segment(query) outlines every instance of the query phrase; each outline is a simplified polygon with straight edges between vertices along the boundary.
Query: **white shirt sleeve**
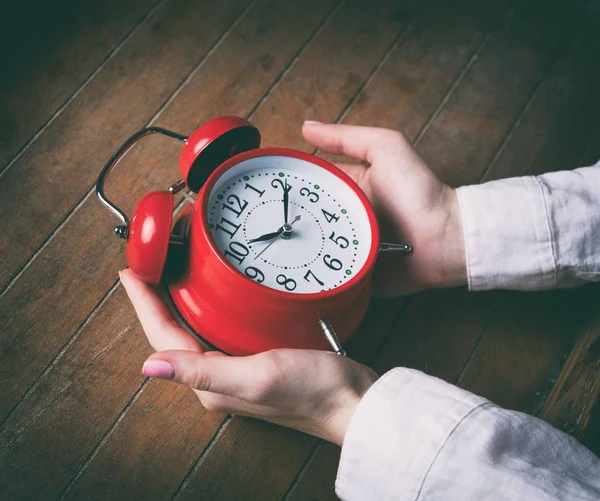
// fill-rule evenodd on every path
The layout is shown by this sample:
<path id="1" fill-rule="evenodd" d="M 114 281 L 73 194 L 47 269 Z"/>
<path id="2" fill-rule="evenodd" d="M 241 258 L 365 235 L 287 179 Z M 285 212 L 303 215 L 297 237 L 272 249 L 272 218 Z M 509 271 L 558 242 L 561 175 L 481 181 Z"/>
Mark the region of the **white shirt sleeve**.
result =
<path id="1" fill-rule="evenodd" d="M 492 289 L 540 290 L 581 285 L 587 282 L 600 280 L 600 162 L 595 166 L 534 176 L 529 176 L 492 181 L 484 184 L 459 187 L 457 191 L 463 221 L 469 289 L 474 291 Z"/>
<path id="2" fill-rule="evenodd" d="M 600 500 L 600 460 L 574 439 L 536 418 L 517 412 L 504 410 L 481 398 L 441 380 L 411 369 L 397 368 L 385 374 L 368 390 L 359 404 L 350 422 L 343 445 L 336 483 L 336 493 L 343 500 L 453 501 L 576 500 Z"/>
<path id="3" fill-rule="evenodd" d="M 382 376 L 364 396 L 351 419 L 344 442 L 336 482 L 336 492 L 342 500 L 436 500 L 541 500 L 600 500 L 600 460 L 574 439 L 532 416 L 499 408 L 486 400 L 438 379 L 410 369 L 397 368 Z M 475 290 L 503 288 L 529 290 L 571 287 L 600 279 L 600 166 L 595 166 L 569 171 L 495 181 L 458 189 L 464 228 L 469 288 Z"/>

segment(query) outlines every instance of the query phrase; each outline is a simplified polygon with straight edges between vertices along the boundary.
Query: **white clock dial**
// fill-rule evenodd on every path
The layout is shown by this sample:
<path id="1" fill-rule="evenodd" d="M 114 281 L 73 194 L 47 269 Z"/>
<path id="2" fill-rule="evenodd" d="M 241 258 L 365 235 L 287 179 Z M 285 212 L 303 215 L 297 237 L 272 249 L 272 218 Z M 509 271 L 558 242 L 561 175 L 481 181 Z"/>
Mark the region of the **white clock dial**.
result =
<path id="1" fill-rule="evenodd" d="M 356 275 L 365 264 L 371 247 L 371 230 L 368 215 L 360 198 L 344 181 L 320 166 L 298 158 L 278 155 L 257 157 L 242 161 L 225 172 L 216 182 L 209 196 L 207 217 L 210 230 L 216 245 L 231 265 L 251 279 L 269 288 L 296 293 L 315 293 L 338 287 Z M 284 190 L 288 190 L 288 226 L 282 231 L 285 221 Z M 250 242 L 261 237 L 264 241 Z"/>

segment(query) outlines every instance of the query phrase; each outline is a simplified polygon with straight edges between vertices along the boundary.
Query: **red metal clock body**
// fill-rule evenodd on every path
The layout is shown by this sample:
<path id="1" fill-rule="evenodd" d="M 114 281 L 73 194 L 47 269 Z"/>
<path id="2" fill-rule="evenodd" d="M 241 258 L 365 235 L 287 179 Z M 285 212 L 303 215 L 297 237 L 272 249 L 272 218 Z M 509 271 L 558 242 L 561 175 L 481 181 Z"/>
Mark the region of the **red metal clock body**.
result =
<path id="1" fill-rule="evenodd" d="M 187 229 L 188 243 L 185 272 L 170 271 L 168 265 L 165 274 L 171 296 L 177 309 L 192 329 L 213 345 L 230 354 L 244 355 L 276 348 L 328 349 L 329 345 L 318 324 L 320 319 L 328 317 L 342 343 L 356 330 L 366 311 L 371 293 L 371 274 L 375 263 L 379 241 L 378 227 L 372 210 L 361 190 L 341 171 L 322 159 L 296 150 L 280 148 L 260 148 L 241 153 L 227 160 L 214 171 L 204 185 L 190 213 L 183 215 L 190 218 L 189 223 L 181 226 Z M 268 288 L 253 281 L 236 270 L 224 257 L 215 244 L 207 225 L 207 210 L 208 196 L 215 181 L 231 167 L 246 159 L 273 155 L 295 157 L 309 161 L 333 173 L 352 186 L 367 208 L 371 225 L 371 247 L 367 261 L 355 277 L 343 285 L 328 291 L 301 295 Z M 175 262 L 175 270 L 179 269 Z"/>
<path id="2" fill-rule="evenodd" d="M 189 137 L 156 128 L 145 129 L 130 138 L 113 156 L 102 171 L 97 184 L 97 193 L 102 203 L 122 219 L 123 224 L 114 229 L 121 238 L 128 238 L 127 255 L 130 268 L 144 281 L 165 286 L 175 309 L 183 321 L 202 339 L 229 355 L 246 355 L 277 348 L 328 349 L 331 343 L 330 334 L 342 343 L 348 339 L 359 325 L 367 309 L 371 292 L 371 277 L 379 248 L 379 231 L 374 212 L 362 191 L 348 176 L 327 161 L 300 151 L 284 148 L 260 148 L 260 134 L 249 122 L 237 117 L 220 117 L 201 126 Z M 297 159 L 325 170 L 352 190 L 366 212 L 370 242 L 365 261 L 352 277 L 337 286 L 324 291 L 299 294 L 265 286 L 253 280 L 232 265 L 220 250 L 209 228 L 208 207 L 211 190 L 228 171 L 242 162 L 273 157 Z M 174 193 L 185 185 L 181 181 L 166 191 L 149 193 L 139 203 L 130 224 L 124 213 L 106 198 L 103 191 L 104 180 L 116 162 L 138 138 L 152 132 L 164 133 L 185 143 L 180 158 L 180 169 L 186 186 L 198 195 L 192 206 L 187 207 L 172 227 Z"/>

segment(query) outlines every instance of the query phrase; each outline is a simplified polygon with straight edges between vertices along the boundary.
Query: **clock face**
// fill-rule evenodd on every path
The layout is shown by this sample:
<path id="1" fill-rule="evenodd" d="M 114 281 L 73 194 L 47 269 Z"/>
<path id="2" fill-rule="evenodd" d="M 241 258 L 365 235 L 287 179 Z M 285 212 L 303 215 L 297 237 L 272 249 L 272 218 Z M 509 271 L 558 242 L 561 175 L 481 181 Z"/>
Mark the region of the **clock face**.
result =
<path id="1" fill-rule="evenodd" d="M 360 198 L 344 181 L 322 167 L 302 159 L 279 155 L 256 157 L 244 160 L 227 170 L 216 182 L 209 196 L 207 216 L 209 229 L 218 248 L 231 265 L 249 278 L 267 287 L 298 294 L 317 293 L 339 287 L 357 274 L 365 264 L 371 247 L 371 229 L 368 214 Z M 287 198 L 287 225 L 285 221 L 285 198 Z"/>

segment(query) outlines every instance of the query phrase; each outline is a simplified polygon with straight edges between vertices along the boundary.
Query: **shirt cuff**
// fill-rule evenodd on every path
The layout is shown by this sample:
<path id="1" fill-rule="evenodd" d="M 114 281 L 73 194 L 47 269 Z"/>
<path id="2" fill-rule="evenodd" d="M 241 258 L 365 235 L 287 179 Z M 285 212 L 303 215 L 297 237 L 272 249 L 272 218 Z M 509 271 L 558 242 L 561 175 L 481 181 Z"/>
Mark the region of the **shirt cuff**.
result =
<path id="1" fill-rule="evenodd" d="M 553 252 L 553 243 L 542 189 L 537 178 L 532 176 L 525 176 L 460 187 L 457 191 L 461 212 L 464 233 L 469 290 L 509 289 L 524 290 L 537 290 L 554 288 L 557 284 L 555 256 Z"/>
<path id="2" fill-rule="evenodd" d="M 351 419 L 344 441 L 336 482 L 336 494 L 343 500 L 381 500 L 385 499 L 406 500 L 416 499 L 436 458 L 455 428 L 474 410 L 488 401 L 433 377 L 412 369 L 396 368 L 382 376 L 364 395 Z"/>

